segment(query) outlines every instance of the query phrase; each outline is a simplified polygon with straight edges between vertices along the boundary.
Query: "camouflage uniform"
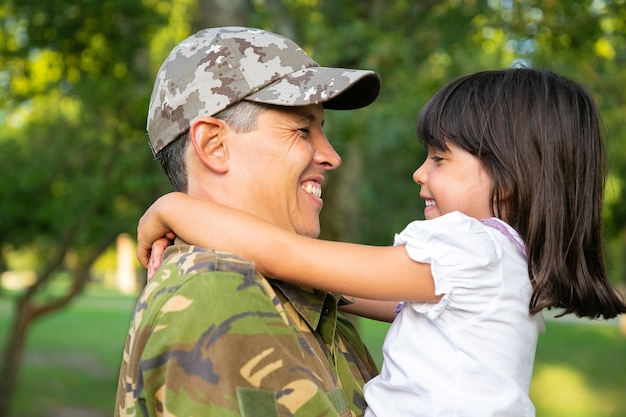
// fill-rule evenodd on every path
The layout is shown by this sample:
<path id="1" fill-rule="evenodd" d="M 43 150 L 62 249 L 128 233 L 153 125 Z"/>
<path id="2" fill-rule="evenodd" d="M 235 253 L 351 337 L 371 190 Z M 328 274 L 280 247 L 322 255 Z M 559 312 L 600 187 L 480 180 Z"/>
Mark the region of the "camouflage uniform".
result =
<path id="1" fill-rule="evenodd" d="M 146 286 L 137 304 L 124 352 L 117 396 L 115 416 L 221 416 L 274 417 L 361 416 L 365 407 L 362 388 L 364 383 L 377 374 L 376 366 L 348 320 L 337 315 L 337 298 L 331 294 L 308 290 L 285 283 L 268 280 L 255 271 L 254 263 L 233 255 L 177 243 L 166 250 L 164 262 L 157 274 Z"/>

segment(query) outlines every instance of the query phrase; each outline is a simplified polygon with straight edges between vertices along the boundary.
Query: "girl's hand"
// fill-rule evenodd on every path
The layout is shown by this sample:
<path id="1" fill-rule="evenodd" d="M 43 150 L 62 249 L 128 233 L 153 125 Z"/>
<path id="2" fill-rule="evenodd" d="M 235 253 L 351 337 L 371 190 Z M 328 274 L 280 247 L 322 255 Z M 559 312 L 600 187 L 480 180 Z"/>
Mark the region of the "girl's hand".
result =
<path id="1" fill-rule="evenodd" d="M 141 253 L 142 258 L 145 259 L 145 256 L 149 256 L 149 263 L 147 269 L 147 280 L 151 279 L 159 267 L 161 263 L 163 254 L 166 248 L 170 245 L 171 241 L 175 239 L 174 233 L 170 232 L 165 235 L 165 236 L 154 241 L 152 245 L 151 250 L 149 254 Z M 139 248 L 138 250 L 138 258 L 140 257 Z"/>
<path id="2" fill-rule="evenodd" d="M 176 236 L 165 222 L 161 213 L 165 211 L 168 203 L 168 198 L 172 198 L 169 194 L 160 198 L 151 205 L 140 219 L 137 228 L 137 258 L 143 267 L 148 270 L 148 277 L 151 278 L 161 262 L 161 258 L 165 249 L 169 245 L 169 241 L 175 239 Z"/>

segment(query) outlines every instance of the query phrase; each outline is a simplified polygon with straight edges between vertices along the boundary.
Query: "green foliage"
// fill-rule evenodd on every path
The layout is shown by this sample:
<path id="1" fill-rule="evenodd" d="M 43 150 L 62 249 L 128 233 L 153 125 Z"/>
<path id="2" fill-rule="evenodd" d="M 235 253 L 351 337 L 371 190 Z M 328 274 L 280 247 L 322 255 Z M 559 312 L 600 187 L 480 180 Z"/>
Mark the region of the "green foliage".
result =
<path id="1" fill-rule="evenodd" d="M 0 272 L 8 268 L 5 255 L 26 250 L 36 272 L 57 268 L 54 277 L 101 252 L 121 231 L 134 235 L 137 219 L 152 200 L 170 188 L 146 145 L 145 120 L 149 96 L 157 68 L 173 45 L 201 27 L 224 25 L 252 25 L 272 30 L 296 40 L 322 65 L 375 69 L 383 78 L 382 96 L 371 107 L 351 112 L 326 112 L 326 132 L 344 160 L 344 166 L 330 177 L 324 192 L 325 208 L 322 215 L 322 237 L 384 245 L 409 221 L 422 217 L 422 204 L 411 176 L 425 156 L 415 136 L 415 121 L 420 108 L 436 89 L 450 79 L 477 70 L 506 67 L 520 63 L 551 69 L 587 84 L 598 101 L 606 127 L 610 177 L 605 209 L 607 252 L 612 278 L 626 282 L 626 207 L 623 203 L 626 177 L 626 88 L 626 0 L 537 1 L 533 0 L 426 0 L 422 1 L 350 0 L 97 0 L 8 0 L 0 5 L 0 161 L 3 183 L 0 189 Z M 53 263 L 59 257 L 65 261 L 59 266 Z"/>
<path id="2" fill-rule="evenodd" d="M 146 105 L 151 89 L 153 70 L 149 64 L 147 47 L 154 29 L 164 18 L 135 0 L 98 2 L 28 1 L 12 2 L 2 10 L 0 17 L 3 30 L 2 55 L 6 61 L 1 78 L 9 80 L 0 98 L 4 128 L 0 133 L 0 164 L 12 177 L 0 190 L 1 207 L 0 244 L 18 249 L 24 247 L 34 248 L 46 260 L 58 245 L 60 240 L 70 240 L 69 249 L 78 252 L 103 240 L 110 240 L 120 232 L 132 231 L 141 210 L 159 194 L 167 189 L 148 150 L 144 130 Z"/>
<path id="3" fill-rule="evenodd" d="M 81 229 L 80 245 L 109 230 L 133 232 L 135 220 L 149 202 L 168 187 L 147 149 L 144 128 L 146 107 L 155 70 L 174 43 L 201 27 L 216 24 L 246 24 L 260 26 L 294 38 L 323 65 L 370 68 L 379 72 L 383 79 L 383 94 L 373 106 L 355 112 L 328 112 L 328 135 L 347 161 L 358 159 L 349 172 L 340 170 L 332 178 L 342 196 L 326 192 L 325 237 L 373 243 L 388 243 L 391 235 L 409 220 L 421 217 L 421 205 L 411 175 L 425 155 L 415 136 L 415 120 L 420 108 L 436 88 L 455 76 L 482 69 L 504 67 L 520 62 L 549 68 L 587 83 L 600 103 L 607 127 L 614 184 L 620 184 L 626 173 L 621 162 L 626 155 L 623 123 L 625 74 L 621 69 L 626 59 L 624 1 L 537 2 L 530 0 L 508 2 L 447 0 L 412 2 L 304 0 L 235 1 L 226 5 L 191 0 L 165 1 L 114 0 L 66 2 L 12 1 L 0 9 L 2 28 L 0 85 L 0 118 L 7 127 L 0 132 L 0 162 L 6 171 L 20 174 L 0 191 L 3 243 L 18 247 L 42 239 L 55 240 L 64 230 Z M 626 214 L 619 195 L 613 197 L 606 216 L 612 237 L 618 235 L 626 222 Z M 352 200 L 349 225 L 345 225 L 340 200 Z M 342 183 L 348 178 L 359 178 L 346 196 Z M 238 16 L 239 22 L 224 21 Z"/>

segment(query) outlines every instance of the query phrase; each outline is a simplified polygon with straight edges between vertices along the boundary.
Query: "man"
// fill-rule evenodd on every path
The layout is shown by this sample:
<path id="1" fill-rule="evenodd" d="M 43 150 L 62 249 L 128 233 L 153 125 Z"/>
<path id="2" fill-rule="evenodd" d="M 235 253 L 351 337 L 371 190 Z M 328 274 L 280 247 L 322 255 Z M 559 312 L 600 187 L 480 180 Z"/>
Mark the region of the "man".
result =
<path id="1" fill-rule="evenodd" d="M 252 262 L 233 255 L 189 245 L 179 239 L 166 250 L 162 265 L 143 291 L 134 313 L 122 363 L 116 405 L 116 416 L 158 415 L 179 416 L 361 416 L 365 407 L 362 385 L 378 372 L 351 323 L 337 315 L 338 296 L 267 279 L 256 272 Z M 319 67 L 298 45 L 280 36 L 257 29 L 228 27 L 203 30 L 180 43 L 170 54 L 158 72 L 149 109 L 147 128 L 151 147 L 176 190 L 253 214 L 296 233 L 314 237 L 319 235 L 319 213 L 322 207 L 321 188 L 326 173 L 342 163 L 322 130 L 324 109 L 354 109 L 369 105 L 378 95 L 381 81 L 375 72 Z"/>

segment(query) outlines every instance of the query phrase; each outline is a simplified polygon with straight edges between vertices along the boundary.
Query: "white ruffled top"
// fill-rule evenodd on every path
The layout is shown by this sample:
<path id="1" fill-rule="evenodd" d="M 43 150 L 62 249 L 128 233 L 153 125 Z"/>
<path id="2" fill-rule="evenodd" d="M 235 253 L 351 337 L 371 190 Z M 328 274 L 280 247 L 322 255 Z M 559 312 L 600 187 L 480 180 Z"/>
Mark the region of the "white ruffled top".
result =
<path id="1" fill-rule="evenodd" d="M 543 316 L 529 314 L 529 302 L 532 289 L 527 270 L 527 264 L 522 242 L 516 231 L 497 218 L 481 222 L 456 211 L 432 220 L 411 222 L 395 239 L 395 245 L 405 245 L 409 257 L 418 262 L 430 264 L 437 294 L 444 295 L 438 303 L 411 302 L 407 300 L 389 330 L 383 346 L 384 362 L 380 375 L 366 384 L 365 395 L 368 406 L 366 417 L 441 416 L 535 416 L 535 409 L 528 396 L 538 335 L 544 331 Z"/>

